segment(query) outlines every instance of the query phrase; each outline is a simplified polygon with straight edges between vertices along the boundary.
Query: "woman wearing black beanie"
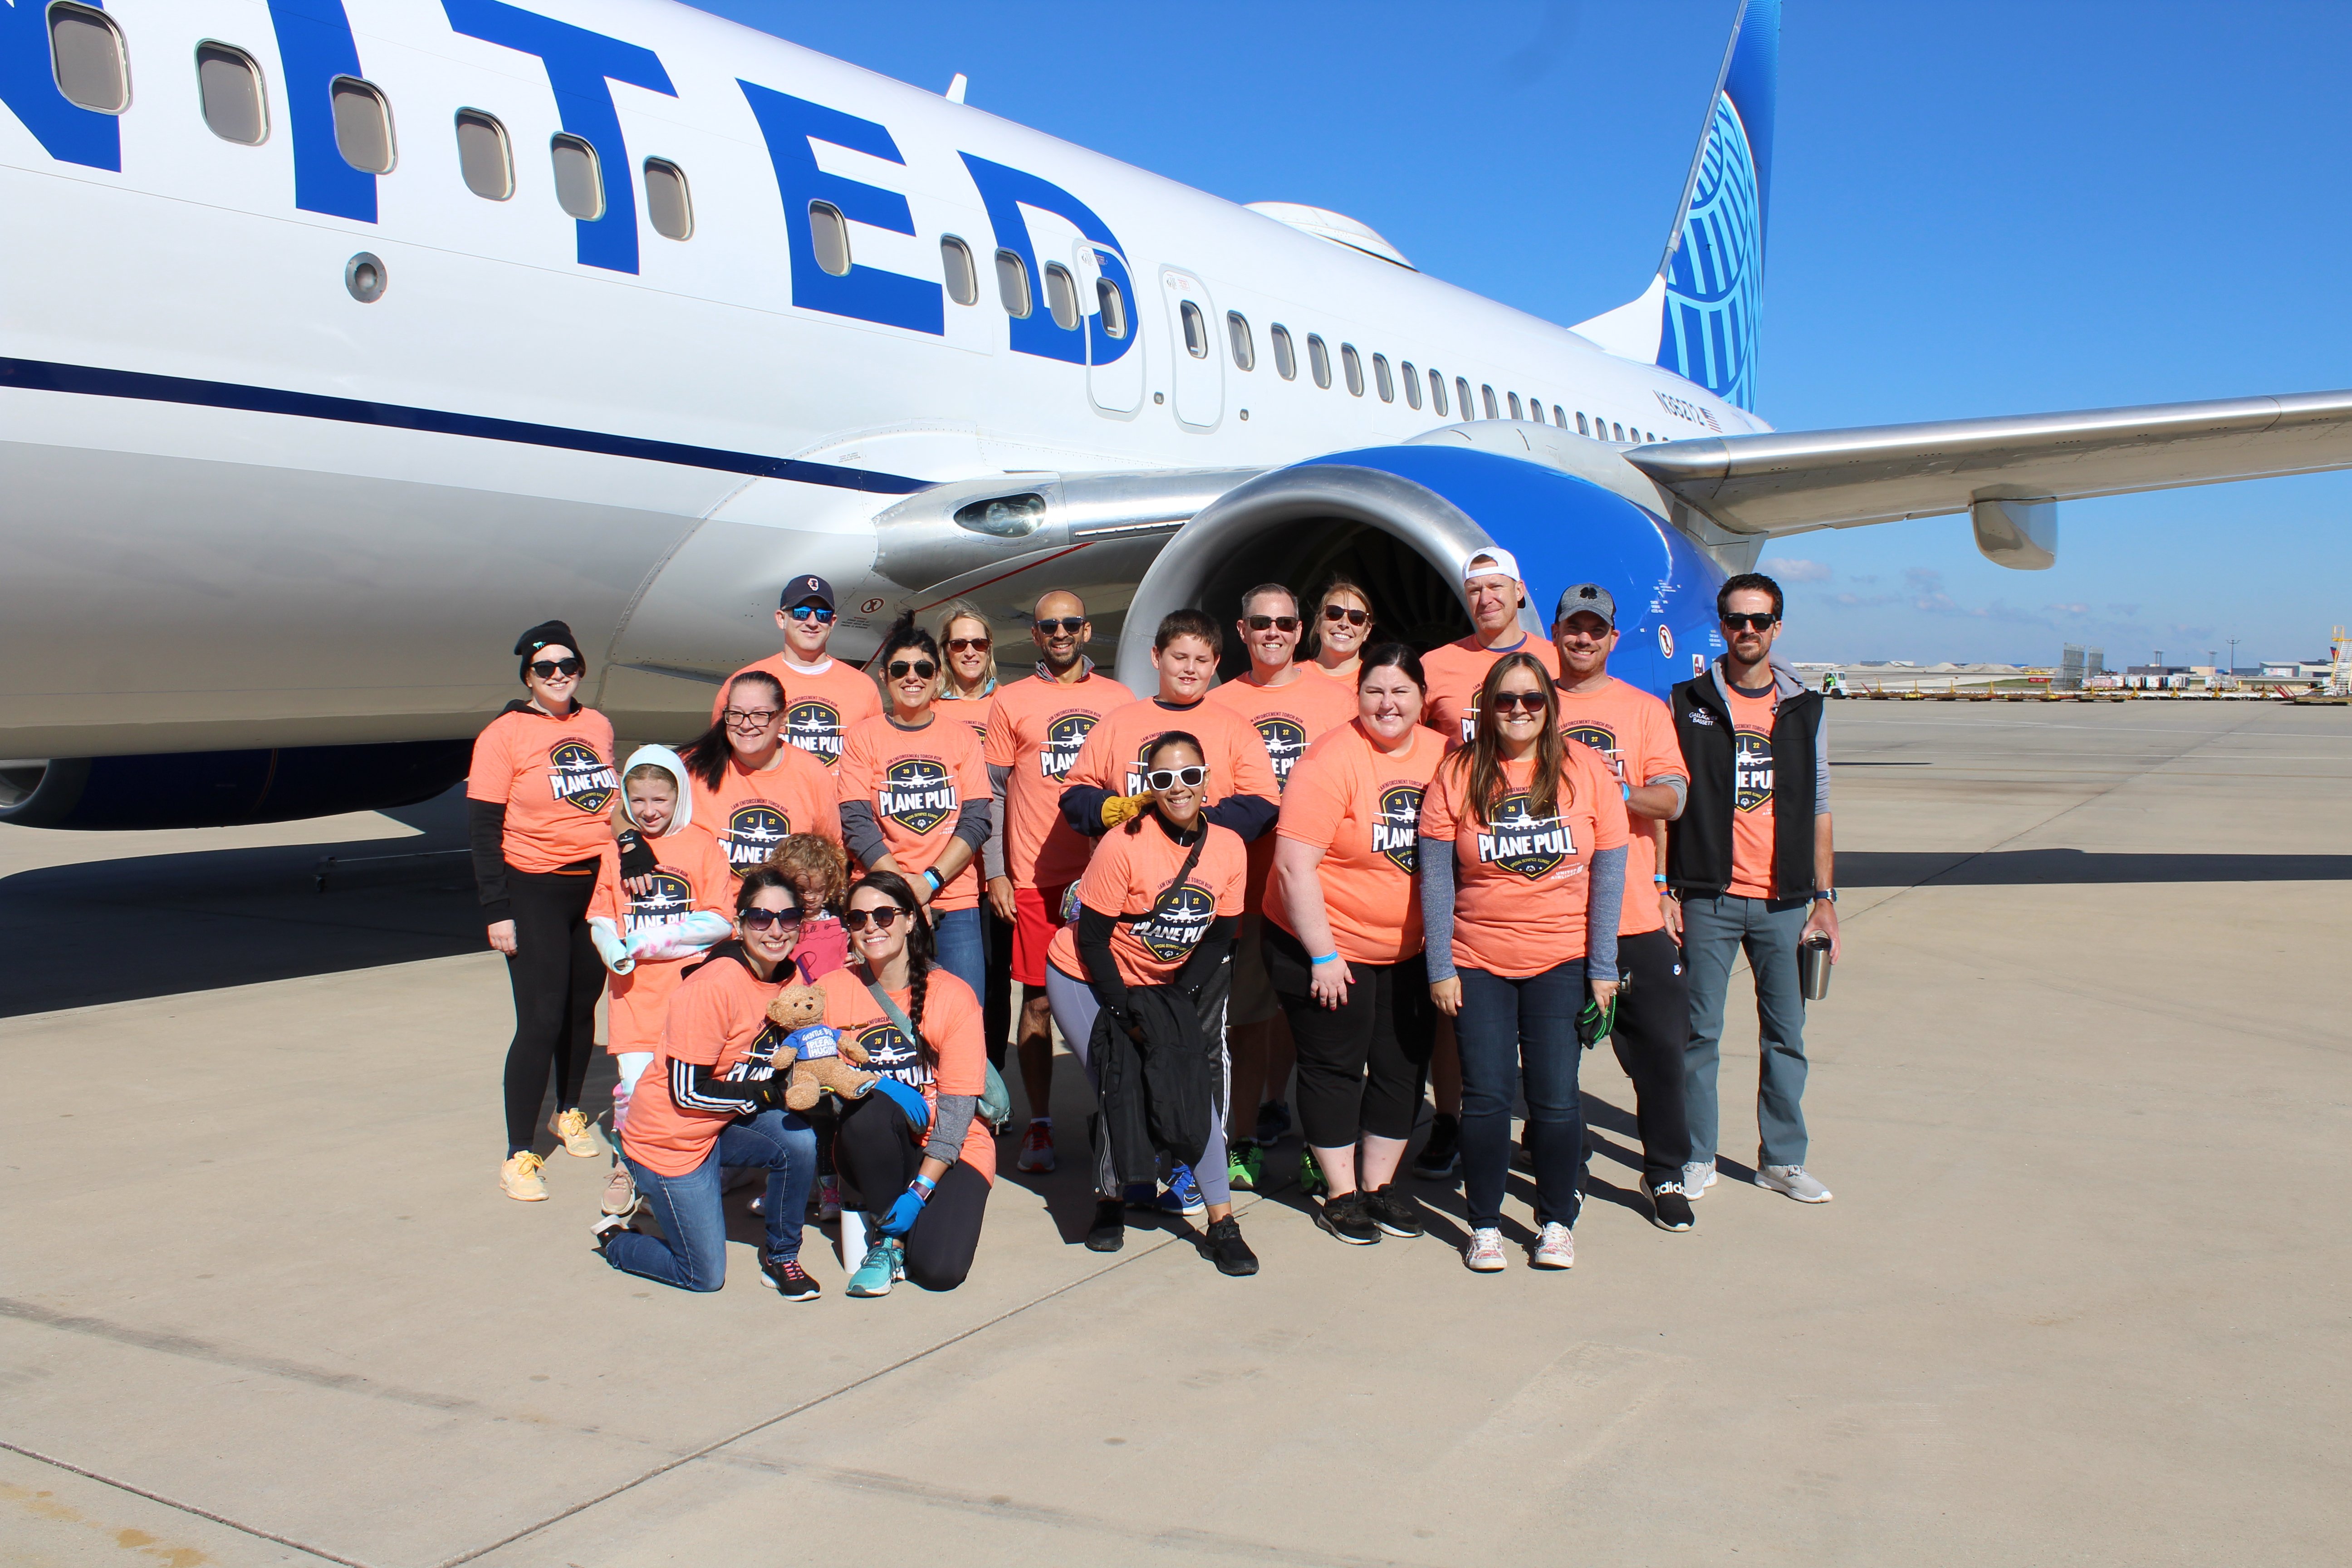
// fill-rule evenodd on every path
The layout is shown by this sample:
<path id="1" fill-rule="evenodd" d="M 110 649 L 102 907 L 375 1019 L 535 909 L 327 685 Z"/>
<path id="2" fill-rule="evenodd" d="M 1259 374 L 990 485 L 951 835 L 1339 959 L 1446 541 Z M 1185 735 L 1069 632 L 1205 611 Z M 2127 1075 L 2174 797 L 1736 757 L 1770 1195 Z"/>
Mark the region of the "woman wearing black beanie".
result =
<path id="1" fill-rule="evenodd" d="M 577 638 L 563 622 L 551 620 L 525 632 L 515 647 L 528 699 L 513 700 L 476 739 L 467 786 L 472 857 L 489 944 L 507 957 L 517 1019 L 504 1075 L 508 1149 L 500 1180 L 507 1196 L 538 1202 L 548 1196 L 535 1142 L 537 1114 L 552 1071 L 556 1084 L 556 1113 L 549 1127 L 570 1153 L 588 1159 L 610 1153 L 578 1102 L 594 1047 L 593 1015 L 604 975 L 585 918 L 602 851 L 613 841 L 607 813 L 619 787 L 613 763 L 614 733 L 608 720 L 575 700 L 586 669 Z"/>

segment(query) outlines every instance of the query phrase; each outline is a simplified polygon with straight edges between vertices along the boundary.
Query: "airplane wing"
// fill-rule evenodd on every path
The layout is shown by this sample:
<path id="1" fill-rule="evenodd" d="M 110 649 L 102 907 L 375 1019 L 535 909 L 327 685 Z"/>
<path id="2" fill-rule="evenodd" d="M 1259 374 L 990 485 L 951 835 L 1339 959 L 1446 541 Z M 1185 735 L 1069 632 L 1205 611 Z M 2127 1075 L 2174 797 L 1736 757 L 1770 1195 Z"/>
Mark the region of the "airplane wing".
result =
<path id="1" fill-rule="evenodd" d="M 2032 569 L 2054 560 L 2056 500 L 2352 467 L 2352 390 L 2040 415 L 1808 432 L 1777 432 L 1655 443 L 1626 453 L 1627 460 L 1716 526 L 1733 535 L 1768 536 L 1964 511 L 1974 513 L 1980 549 L 2000 564 Z"/>

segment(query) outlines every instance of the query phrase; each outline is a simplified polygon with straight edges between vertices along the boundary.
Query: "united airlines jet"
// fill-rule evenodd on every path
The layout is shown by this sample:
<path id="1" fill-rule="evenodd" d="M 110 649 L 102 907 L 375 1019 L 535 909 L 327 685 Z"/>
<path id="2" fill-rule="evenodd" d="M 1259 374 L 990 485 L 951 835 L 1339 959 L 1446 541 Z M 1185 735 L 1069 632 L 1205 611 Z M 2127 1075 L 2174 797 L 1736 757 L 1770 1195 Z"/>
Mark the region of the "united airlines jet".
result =
<path id="1" fill-rule="evenodd" d="M 1232 205 L 971 108 L 661 0 L 0 0 L 0 821 L 114 828 L 277 819 L 421 800 L 463 774 L 467 740 L 512 694 L 505 650 L 516 628 L 561 615 L 590 646 L 593 702 L 628 736 L 674 738 L 698 729 L 720 674 L 773 649 L 777 587 L 803 572 L 829 577 L 843 601 L 837 652 L 863 658 L 893 615 L 972 595 L 1012 634 L 1045 586 L 1080 590 L 1129 668 L 1171 607 L 1227 605 L 1257 580 L 1310 584 L 1340 562 L 1376 593 L 1388 632 L 1431 640 L 1465 629 L 1457 568 L 1479 546 L 1506 544 L 1541 585 L 1598 578 L 1627 610 L 1616 671 L 1657 690 L 1715 651 L 1713 589 L 1777 535 L 1958 512 L 1991 560 L 2027 570 L 2052 563 L 2060 500 L 2352 465 L 2352 395 L 2340 393 L 1871 429 L 1775 433 L 1752 413 L 1773 166 L 1778 0 L 1748 0 L 1735 23 L 1656 276 L 1631 303 L 1563 329 L 1430 278 L 1365 224 L 1310 206 Z"/>

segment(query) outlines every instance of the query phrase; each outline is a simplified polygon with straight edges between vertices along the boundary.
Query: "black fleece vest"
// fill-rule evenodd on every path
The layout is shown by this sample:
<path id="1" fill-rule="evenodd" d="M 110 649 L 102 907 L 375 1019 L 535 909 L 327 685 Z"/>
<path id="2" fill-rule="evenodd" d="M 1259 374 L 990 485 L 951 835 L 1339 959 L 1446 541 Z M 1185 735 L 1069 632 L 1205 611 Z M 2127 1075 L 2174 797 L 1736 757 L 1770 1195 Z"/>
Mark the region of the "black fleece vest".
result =
<path id="1" fill-rule="evenodd" d="M 1666 878 L 1675 893 L 1700 896 L 1721 894 L 1729 884 L 1732 872 L 1735 755 L 1734 723 L 1710 670 L 1674 687 L 1671 703 L 1675 731 L 1689 773 L 1687 805 L 1680 817 L 1668 825 Z M 1821 716 L 1821 695 L 1808 691 L 1780 699 L 1771 732 L 1774 773 L 1772 884 L 1775 898 L 1801 898 L 1816 890 L 1814 872 L 1816 736 Z"/>

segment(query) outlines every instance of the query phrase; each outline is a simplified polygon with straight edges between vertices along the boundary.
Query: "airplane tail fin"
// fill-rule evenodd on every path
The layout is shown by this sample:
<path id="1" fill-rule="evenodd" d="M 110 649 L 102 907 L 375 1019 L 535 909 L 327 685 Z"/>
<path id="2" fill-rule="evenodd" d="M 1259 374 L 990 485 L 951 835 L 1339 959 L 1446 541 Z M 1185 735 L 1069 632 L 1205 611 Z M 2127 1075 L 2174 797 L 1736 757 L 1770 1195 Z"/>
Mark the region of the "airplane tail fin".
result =
<path id="1" fill-rule="evenodd" d="M 1654 363 L 1709 389 L 1741 408 L 1753 409 L 1777 91 L 1780 0 L 1743 0 L 1657 275 L 1640 298 L 1574 328 L 1612 353 Z"/>

